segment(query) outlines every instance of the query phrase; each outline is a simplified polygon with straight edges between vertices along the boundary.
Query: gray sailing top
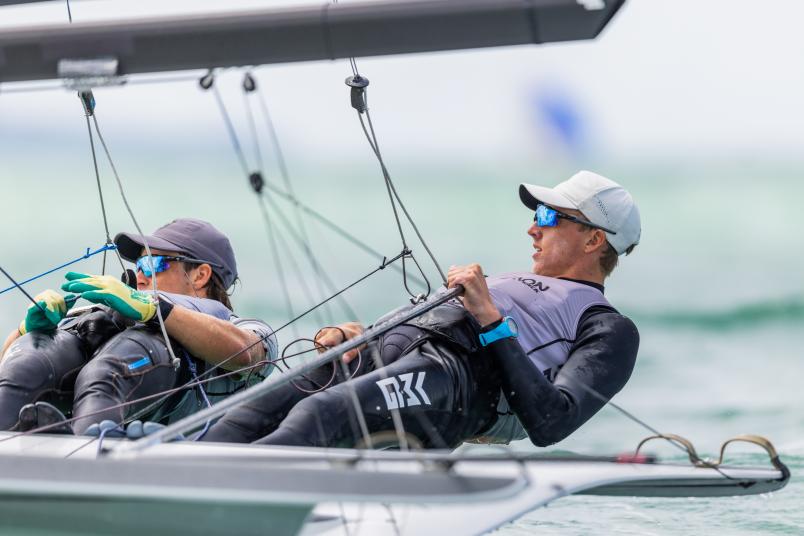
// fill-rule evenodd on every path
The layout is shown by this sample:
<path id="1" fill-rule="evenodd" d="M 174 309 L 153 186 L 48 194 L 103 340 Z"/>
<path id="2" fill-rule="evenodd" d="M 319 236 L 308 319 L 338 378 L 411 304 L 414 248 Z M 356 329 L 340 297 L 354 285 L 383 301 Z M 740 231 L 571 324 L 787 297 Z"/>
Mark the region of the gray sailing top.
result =
<path id="1" fill-rule="evenodd" d="M 526 272 L 514 272 L 487 277 L 487 282 L 492 300 L 502 315 L 513 317 L 519 329 L 518 342 L 527 357 L 545 376 L 548 380 L 553 381 L 560 368 L 567 362 L 581 317 L 589 308 L 597 306 L 612 307 L 600 290 L 589 285 L 568 280 L 541 276 Z M 511 410 L 505 396 L 501 396 L 498 411 L 500 416 L 492 428 L 483 434 L 483 442 L 506 443 L 527 437 L 527 433 L 519 420 Z"/>
<path id="2" fill-rule="evenodd" d="M 239 328 L 252 331 L 259 337 L 265 350 L 266 360 L 275 360 L 277 353 L 277 343 L 272 329 L 261 320 L 240 318 L 224 305 L 218 301 L 214 300 L 164 292 L 160 292 L 160 299 L 166 299 L 173 304 L 231 322 Z M 273 365 L 267 364 L 253 373 L 242 376 L 232 375 L 215 379 L 203 386 L 212 405 L 234 392 L 248 387 L 260 381 L 273 371 Z M 173 422 L 204 408 L 205 403 L 198 389 L 190 389 L 168 415 L 158 415 L 159 420 L 168 416 L 168 422 Z M 199 370 L 199 374 L 204 372 Z"/>

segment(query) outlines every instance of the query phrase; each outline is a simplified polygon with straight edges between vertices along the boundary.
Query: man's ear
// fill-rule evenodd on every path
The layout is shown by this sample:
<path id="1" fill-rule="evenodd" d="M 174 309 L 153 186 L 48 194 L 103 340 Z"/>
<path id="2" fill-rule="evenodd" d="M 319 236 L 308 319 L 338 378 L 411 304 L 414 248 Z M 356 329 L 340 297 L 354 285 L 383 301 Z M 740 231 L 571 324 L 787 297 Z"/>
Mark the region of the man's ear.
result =
<path id="1" fill-rule="evenodd" d="M 584 247 L 584 250 L 587 254 L 598 250 L 605 245 L 606 241 L 606 237 L 605 232 L 599 229 L 595 229 L 587 241 Z"/>
<path id="2" fill-rule="evenodd" d="M 195 290 L 199 290 L 207 286 L 212 276 L 212 270 L 210 264 L 201 264 L 196 269 L 192 279 L 193 286 Z"/>

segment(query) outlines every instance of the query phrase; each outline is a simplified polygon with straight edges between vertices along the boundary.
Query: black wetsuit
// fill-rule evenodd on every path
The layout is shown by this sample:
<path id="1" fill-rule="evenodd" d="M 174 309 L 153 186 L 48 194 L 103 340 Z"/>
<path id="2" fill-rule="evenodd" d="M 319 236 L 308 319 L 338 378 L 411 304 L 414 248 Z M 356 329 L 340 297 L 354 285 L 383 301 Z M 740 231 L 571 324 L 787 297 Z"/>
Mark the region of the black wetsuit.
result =
<path id="1" fill-rule="evenodd" d="M 318 446 L 352 446 L 361 440 L 354 393 L 370 433 L 395 430 L 390 410 L 398 410 L 406 432 L 415 435 L 425 447 L 452 448 L 469 439 L 480 437 L 498 420 L 497 405 L 502 392 L 533 443 L 542 447 L 560 441 L 582 425 L 625 385 L 633 369 L 640 339 L 634 323 L 609 306 L 592 306 L 581 316 L 566 364 L 548 378 L 529 359 L 516 339 L 501 339 L 483 348 L 477 343 L 478 325 L 462 308 L 442 306 L 411 323 L 392 330 L 369 348 L 382 366 L 365 356 L 358 368 L 353 360 L 354 380 L 338 383 L 311 396 L 290 384 L 227 413 L 205 436 L 206 441 L 255 442 L 266 444 Z M 325 384 L 333 372 L 330 366 L 320 369 L 298 384 L 306 390 Z M 584 386 L 591 386 L 604 400 L 590 393 Z"/>
<path id="2" fill-rule="evenodd" d="M 162 399 L 163 403 L 154 404 L 155 399 L 139 400 L 169 390 L 190 380 L 189 364 L 194 363 L 199 375 L 205 371 L 205 362 L 191 356 L 175 341 L 170 341 L 181 363 L 174 363 L 157 324 L 134 323 L 104 306 L 96 306 L 67 318 L 52 332 L 29 332 L 14 341 L 0 363 L 0 430 L 15 429 L 20 410 L 24 405 L 39 401 L 49 402 L 76 419 L 71 426 L 75 434 L 81 434 L 92 424 L 105 420 L 121 422 L 147 408 L 140 418 L 169 422 L 203 408 L 202 397 L 196 396 L 196 390 L 182 391 Z M 275 356 L 275 340 L 269 327 L 259 320 L 238 318 L 222 304 L 205 299 L 162 293 L 160 299 L 169 299 L 176 305 L 228 320 L 242 329 L 252 330 L 262 338 L 268 360 Z M 247 379 L 227 377 L 214 380 L 208 387 L 208 398 L 213 402 L 246 385 Z M 262 373 L 270 371 L 267 365 Z"/>

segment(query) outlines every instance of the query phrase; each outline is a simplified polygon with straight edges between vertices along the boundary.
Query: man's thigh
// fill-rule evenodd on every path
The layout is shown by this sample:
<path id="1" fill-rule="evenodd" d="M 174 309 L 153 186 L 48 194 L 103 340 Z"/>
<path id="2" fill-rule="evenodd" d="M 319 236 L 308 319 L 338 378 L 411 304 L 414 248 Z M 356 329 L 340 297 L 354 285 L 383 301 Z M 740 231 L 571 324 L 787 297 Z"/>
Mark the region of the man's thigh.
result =
<path id="1" fill-rule="evenodd" d="M 112 338 L 100 348 L 79 374 L 75 386 L 74 416 L 92 418 L 89 414 L 109 409 L 111 413 L 101 414 L 97 421 L 107 417 L 115 420 L 127 416 L 152 403 L 152 400 L 137 402 L 138 399 L 160 393 L 173 388 L 177 380 L 178 372 L 171 361 L 171 357 L 162 338 L 144 329 L 128 329 Z M 123 408 L 110 409 L 121 404 L 125 404 Z"/>
<path id="2" fill-rule="evenodd" d="M 333 446 L 340 445 L 351 446 L 363 440 L 362 424 L 373 434 L 396 431 L 394 414 L 398 417 L 406 433 L 414 435 L 424 446 L 446 448 L 455 446 L 463 440 L 465 413 L 453 368 L 444 364 L 443 356 L 435 345 L 426 342 L 389 365 L 335 386 L 309 397 L 296 405 L 276 432 L 258 442 L 270 444 Z"/>

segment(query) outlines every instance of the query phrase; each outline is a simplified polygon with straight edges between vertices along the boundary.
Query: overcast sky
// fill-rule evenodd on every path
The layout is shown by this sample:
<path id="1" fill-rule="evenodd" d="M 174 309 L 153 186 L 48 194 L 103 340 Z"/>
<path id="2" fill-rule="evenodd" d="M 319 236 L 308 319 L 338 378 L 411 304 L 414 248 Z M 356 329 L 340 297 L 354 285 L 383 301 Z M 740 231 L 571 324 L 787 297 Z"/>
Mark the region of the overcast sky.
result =
<path id="1" fill-rule="evenodd" d="M 577 114 L 591 151 L 619 158 L 648 154 L 729 156 L 733 154 L 797 158 L 804 139 L 804 125 L 801 101 L 804 90 L 804 34 L 799 27 L 804 14 L 804 3 L 797 0 L 630 0 L 596 42 L 592 42 L 377 58 L 360 60 L 360 68 L 371 79 L 371 104 L 385 144 L 416 151 L 466 154 L 466 148 L 484 147 L 493 155 L 551 151 L 545 126 L 533 111 L 534 96 L 547 91 L 562 93 Z M 338 135 L 343 121 L 353 121 L 342 81 L 348 69 L 344 61 L 265 67 L 258 72 L 290 142 L 314 144 L 321 151 L 348 151 L 354 144 Z M 148 129 L 158 115 L 173 118 L 161 133 L 180 138 L 186 124 L 219 128 L 219 119 L 209 105 L 210 99 L 188 83 L 148 88 L 100 90 L 99 104 L 130 132 Z M 291 2 L 249 1 L 157 1 L 73 0 L 74 20 L 226 9 L 238 6 L 285 5 Z M 0 101 L 0 120 L 3 131 L 48 123 L 57 131 L 77 111 L 74 96 L 61 91 L 43 106 L 41 94 L 7 95 Z M 66 20 L 65 2 L 0 8 L 0 27 Z M 237 97 L 238 73 L 220 81 Z"/>

